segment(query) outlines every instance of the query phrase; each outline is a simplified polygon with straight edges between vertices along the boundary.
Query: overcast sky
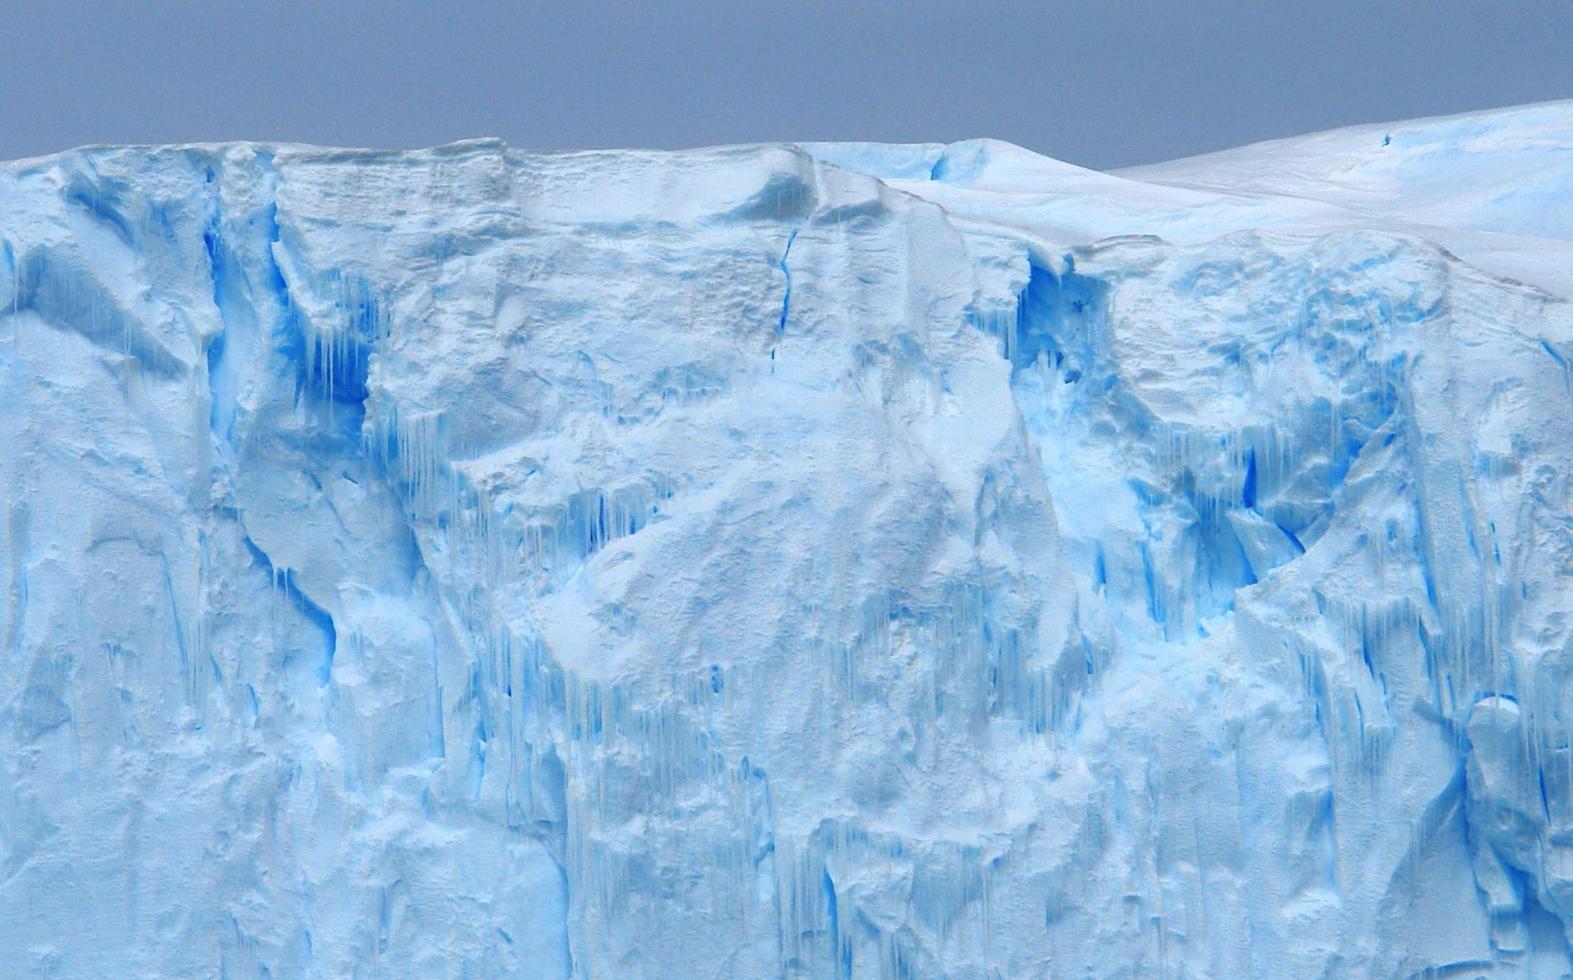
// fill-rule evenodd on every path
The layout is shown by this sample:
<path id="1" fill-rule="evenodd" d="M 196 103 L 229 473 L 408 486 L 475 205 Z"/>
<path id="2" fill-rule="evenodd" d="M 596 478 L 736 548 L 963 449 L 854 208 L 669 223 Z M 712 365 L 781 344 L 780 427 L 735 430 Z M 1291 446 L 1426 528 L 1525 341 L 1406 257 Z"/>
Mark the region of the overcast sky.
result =
<path id="1" fill-rule="evenodd" d="M 1364 0 L 1196 0 L 1012 4 L 978 0 L 608 3 L 320 2 L 316 3 L 2 1 L 0 5 L 0 159 L 34 155 L 87 143 L 254 139 L 400 148 L 491 135 L 525 147 L 681 146 L 774 140 L 947 141 L 976 136 L 996 136 L 1081 165 L 1103 168 L 1149 162 L 1318 129 L 1573 96 L 1573 0 Z"/>

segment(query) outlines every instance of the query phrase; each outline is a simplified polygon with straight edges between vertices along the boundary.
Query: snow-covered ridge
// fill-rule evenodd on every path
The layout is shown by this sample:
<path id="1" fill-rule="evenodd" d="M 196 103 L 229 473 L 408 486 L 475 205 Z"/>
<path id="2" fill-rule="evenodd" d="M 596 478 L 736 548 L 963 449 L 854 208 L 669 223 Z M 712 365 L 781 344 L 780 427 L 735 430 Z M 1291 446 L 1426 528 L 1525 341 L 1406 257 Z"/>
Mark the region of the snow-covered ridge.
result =
<path id="1" fill-rule="evenodd" d="M 1258 193 L 1307 196 L 1371 214 L 1443 227 L 1561 240 L 1573 238 L 1573 213 L 1566 205 L 1573 182 L 1573 100 L 1399 123 L 1357 126 L 1124 171 L 1124 176 L 1165 183 L 1180 183 Z"/>
<path id="2" fill-rule="evenodd" d="M 21 973 L 84 975 L 958 976 L 1389 976 L 1458 970 L 1553 976 L 1568 972 L 1573 900 L 1573 761 L 1567 720 L 1573 453 L 1569 139 L 1573 102 L 1340 132 L 1115 175 L 1087 171 L 1004 144 L 747 146 L 680 152 L 525 153 L 491 140 L 399 153 L 253 145 L 88 149 L 0 168 L 0 503 L 0 759 L 0 941 Z"/>

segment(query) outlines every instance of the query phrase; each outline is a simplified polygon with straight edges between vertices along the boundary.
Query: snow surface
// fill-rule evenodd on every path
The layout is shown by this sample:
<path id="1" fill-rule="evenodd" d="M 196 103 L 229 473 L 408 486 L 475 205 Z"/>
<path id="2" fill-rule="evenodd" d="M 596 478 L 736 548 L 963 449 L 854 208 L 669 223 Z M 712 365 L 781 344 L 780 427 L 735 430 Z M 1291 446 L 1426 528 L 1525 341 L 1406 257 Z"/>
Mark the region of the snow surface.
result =
<path id="1" fill-rule="evenodd" d="M 255 145 L 87 149 L 0 167 L 0 778 L 0 973 L 9 976 L 1141 977 L 1568 976 L 1573 896 L 1573 102 L 1303 137 L 1119 174 L 1088 172 L 1005 144 L 748 146 L 684 152 L 524 153 L 487 140 L 404 154 Z"/>

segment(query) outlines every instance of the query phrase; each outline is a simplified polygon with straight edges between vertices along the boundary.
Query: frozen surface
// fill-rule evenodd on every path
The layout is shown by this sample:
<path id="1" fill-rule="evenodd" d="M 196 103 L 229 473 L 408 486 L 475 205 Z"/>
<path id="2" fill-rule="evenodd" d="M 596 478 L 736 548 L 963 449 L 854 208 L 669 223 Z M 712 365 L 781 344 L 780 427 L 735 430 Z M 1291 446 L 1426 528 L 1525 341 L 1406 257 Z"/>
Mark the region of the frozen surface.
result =
<path id="1" fill-rule="evenodd" d="M 14 976 L 1139 977 L 1567 976 L 1573 902 L 1573 102 L 1310 136 L 1119 174 L 1089 172 L 1003 144 L 754 146 L 675 153 L 526 154 L 489 141 L 389 154 L 256 145 L 89 149 L 0 167 L 0 975 Z"/>

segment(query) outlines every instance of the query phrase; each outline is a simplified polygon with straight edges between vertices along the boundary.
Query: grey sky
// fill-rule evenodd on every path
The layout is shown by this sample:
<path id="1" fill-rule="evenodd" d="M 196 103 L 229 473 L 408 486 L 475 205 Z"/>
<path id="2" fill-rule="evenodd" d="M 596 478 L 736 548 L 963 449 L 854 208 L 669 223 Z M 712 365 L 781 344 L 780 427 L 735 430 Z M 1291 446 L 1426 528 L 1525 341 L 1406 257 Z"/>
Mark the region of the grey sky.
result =
<path id="1" fill-rule="evenodd" d="M 403 0 L 268 4 L 27 1 L 0 4 L 0 158 L 34 155 L 86 143 L 257 139 L 404 147 L 492 134 L 526 147 L 677 146 L 787 139 L 948 140 L 995 136 L 1083 165 L 1103 168 L 1154 161 L 1268 138 L 1350 124 L 1573 96 L 1573 0 L 1298 2 L 1294 0 L 1215 0 L 1014 4 L 979 0 L 606 3 L 416 3 Z"/>

